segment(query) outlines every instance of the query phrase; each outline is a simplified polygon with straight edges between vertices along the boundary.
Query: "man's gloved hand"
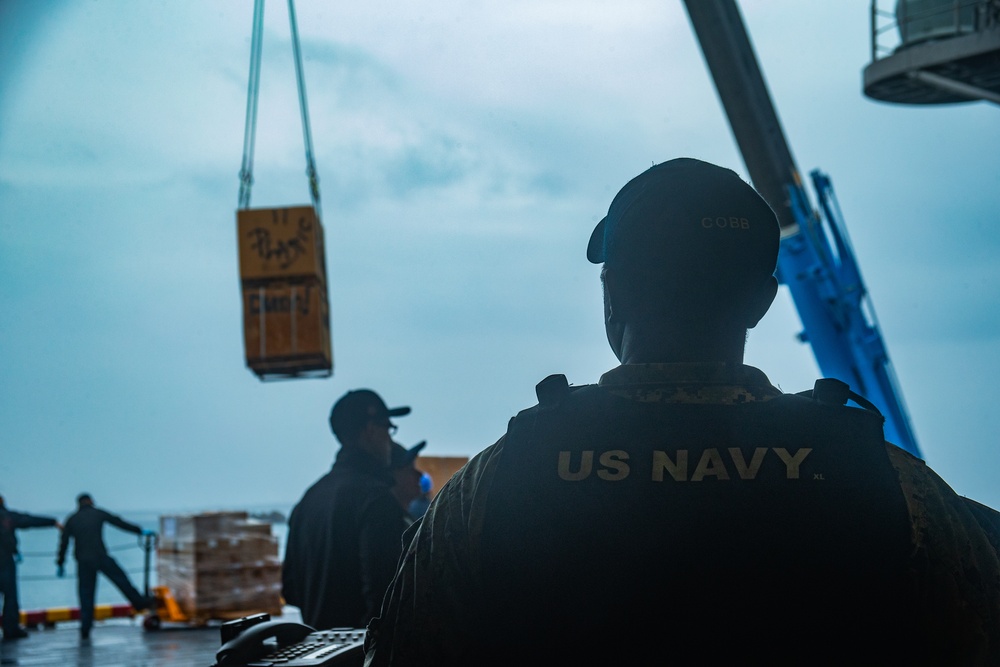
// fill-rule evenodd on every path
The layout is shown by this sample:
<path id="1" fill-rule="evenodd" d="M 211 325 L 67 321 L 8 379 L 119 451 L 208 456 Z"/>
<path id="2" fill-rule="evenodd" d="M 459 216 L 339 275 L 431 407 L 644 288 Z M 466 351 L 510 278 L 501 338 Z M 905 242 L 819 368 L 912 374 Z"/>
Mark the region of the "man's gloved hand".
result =
<path id="1" fill-rule="evenodd" d="M 141 533 L 143 537 L 149 536 L 154 537 L 158 534 L 154 531 L 149 529 L 142 529 Z"/>
<path id="2" fill-rule="evenodd" d="M 23 562 L 23 557 L 21 553 L 17 552 L 12 556 L 15 562 L 15 563 L 19 563 Z"/>
<path id="3" fill-rule="evenodd" d="M 61 564 L 57 564 L 57 568 L 56 573 L 59 578 L 61 578 L 65 576 L 65 570 L 63 565 Z"/>

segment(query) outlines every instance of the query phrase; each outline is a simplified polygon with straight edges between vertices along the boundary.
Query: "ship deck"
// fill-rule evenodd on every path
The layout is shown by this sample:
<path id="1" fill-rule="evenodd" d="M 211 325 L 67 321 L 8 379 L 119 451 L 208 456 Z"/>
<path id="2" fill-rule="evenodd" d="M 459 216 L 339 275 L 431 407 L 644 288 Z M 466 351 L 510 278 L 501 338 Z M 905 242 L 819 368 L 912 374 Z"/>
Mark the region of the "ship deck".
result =
<path id="1" fill-rule="evenodd" d="M 164 623 L 157 631 L 143 629 L 142 617 L 110 619 L 95 622 L 88 640 L 80 640 L 79 623 L 75 621 L 62 622 L 50 627 L 28 628 L 28 638 L 0 642 L 0 665 L 26 667 L 212 667 L 215 663 L 215 654 L 221 644 L 220 621 L 194 625 Z M 282 616 L 273 618 L 300 622 L 299 612 L 293 608 L 286 608 Z"/>

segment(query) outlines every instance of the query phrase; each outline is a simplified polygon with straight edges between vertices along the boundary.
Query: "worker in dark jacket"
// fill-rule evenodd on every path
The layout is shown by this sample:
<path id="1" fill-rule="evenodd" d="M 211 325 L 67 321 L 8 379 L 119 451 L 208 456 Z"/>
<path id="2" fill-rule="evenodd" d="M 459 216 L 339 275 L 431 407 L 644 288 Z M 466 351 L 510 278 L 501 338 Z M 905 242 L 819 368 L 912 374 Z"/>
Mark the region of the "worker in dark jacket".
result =
<path id="1" fill-rule="evenodd" d="M 407 549 L 379 616 L 368 625 L 367 667 L 539 664 L 816 665 L 1000 665 L 1000 513 L 958 495 L 922 461 L 883 439 L 883 417 L 838 380 L 821 380 L 804 395 L 784 394 L 758 369 L 743 364 L 745 338 L 777 295 L 778 220 L 763 199 L 733 171 L 683 157 L 653 166 L 626 184 L 592 234 L 586 257 L 602 266 L 607 341 L 622 364 L 604 374 L 596 385 L 572 386 L 559 374 L 537 385 L 538 404 L 515 415 L 502 438 L 476 456 L 443 486 L 420 521 L 406 533 Z"/>
<path id="2" fill-rule="evenodd" d="M 335 403 L 330 414 L 330 426 L 341 446 L 331 469 L 307 490 L 290 515 L 282 573 L 284 598 L 287 603 L 300 608 L 304 622 L 317 629 L 337 627 L 364 627 L 377 611 L 401 553 L 403 532 L 407 524 L 405 512 L 391 492 L 393 478 L 390 469 L 392 434 L 397 429 L 390 419 L 408 414 L 410 407 L 388 408 L 379 395 L 367 388 L 348 392 Z"/>
<path id="3" fill-rule="evenodd" d="M 152 601 L 135 588 L 116 560 L 108 554 L 103 537 L 103 526 L 109 524 L 127 532 L 145 536 L 154 533 L 95 506 L 91 494 L 83 493 L 77 497 L 78 510 L 65 520 L 57 557 L 57 573 L 61 578 L 65 573 L 64 564 L 69 541 L 74 540 L 74 554 L 77 564 L 77 579 L 80 610 L 80 634 L 82 639 L 88 639 L 93 623 L 97 578 L 98 573 L 102 573 L 110 579 L 138 613 L 151 608 Z"/>
<path id="4" fill-rule="evenodd" d="M 49 517 L 37 516 L 11 510 L 6 507 L 3 497 L 0 495 L 0 593 L 3 597 L 3 637 L 6 642 L 28 637 L 24 629 L 20 625 L 20 609 L 18 595 L 16 567 L 21 558 L 18 548 L 16 529 L 40 527 L 62 527 L 56 519 Z"/>

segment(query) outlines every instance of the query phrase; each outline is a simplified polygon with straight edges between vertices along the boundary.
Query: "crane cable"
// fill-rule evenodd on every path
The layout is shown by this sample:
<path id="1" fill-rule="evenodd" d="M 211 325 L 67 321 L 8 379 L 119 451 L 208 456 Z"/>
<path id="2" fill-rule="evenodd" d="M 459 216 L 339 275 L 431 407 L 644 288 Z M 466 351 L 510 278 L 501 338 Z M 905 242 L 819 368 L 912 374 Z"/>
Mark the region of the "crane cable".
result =
<path id="1" fill-rule="evenodd" d="M 253 181 L 253 157 L 255 142 L 263 32 L 264 0 L 255 0 L 252 33 L 250 66 L 242 164 L 239 174 L 240 185 L 238 207 L 242 209 L 249 208 Z M 311 199 L 317 214 L 321 219 L 319 181 L 315 165 L 299 40 L 293 0 L 288 0 L 288 6 L 292 45 L 296 70 L 296 78 L 306 157 L 306 167 Z"/>
<path id="2" fill-rule="evenodd" d="M 257 106 L 259 94 L 260 67 L 262 44 L 263 10 L 264 0 L 255 0 L 252 34 L 250 67 L 242 165 L 239 174 L 240 181 L 239 200 L 239 208 L 244 209 L 249 208 L 251 189 L 253 181 L 252 171 L 256 124 Z"/>
<path id="3" fill-rule="evenodd" d="M 288 5 L 291 35 L 296 68 L 297 84 L 307 167 L 306 172 L 308 178 L 311 198 L 318 217 L 321 219 L 320 210 L 320 202 L 319 181 L 315 166 L 313 149 L 306 97 L 305 84 L 293 0 L 288 0 Z"/>

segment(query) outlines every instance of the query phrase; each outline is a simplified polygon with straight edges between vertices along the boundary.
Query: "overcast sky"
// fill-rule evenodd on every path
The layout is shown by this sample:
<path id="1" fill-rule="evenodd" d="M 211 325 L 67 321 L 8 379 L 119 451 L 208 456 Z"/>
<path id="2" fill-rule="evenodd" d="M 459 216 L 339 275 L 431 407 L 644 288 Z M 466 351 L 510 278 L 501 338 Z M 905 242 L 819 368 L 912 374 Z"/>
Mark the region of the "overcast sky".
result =
<path id="1" fill-rule="evenodd" d="M 572 384 L 590 383 L 616 364 L 602 326 L 599 268 L 584 259 L 589 234 L 622 184 L 655 162 L 687 155 L 723 164 L 749 179 L 680 0 L 516 0 L 500 3 L 439 0 L 296 3 L 327 245 L 334 370 L 332 378 L 261 382 L 245 365 L 235 224 L 249 68 L 251 1 L 0 0 L 0 492 L 16 510 L 65 513 L 84 489 L 110 510 L 192 511 L 291 504 L 329 466 L 338 447 L 326 424 L 330 406 L 346 390 L 367 387 L 414 412 L 398 420 L 403 445 L 427 439 L 426 455 L 471 456 L 501 436 L 511 415 L 535 402 L 534 385 L 550 373 L 565 373 Z M 1000 108 L 987 102 L 920 108 L 874 102 L 861 94 L 862 69 L 869 63 L 869 0 L 744 0 L 740 5 L 793 154 L 803 176 L 816 167 L 831 176 L 924 457 L 958 492 L 998 508 L 1000 327 Z M 285 1 L 267 3 L 252 206 L 263 208 L 309 203 Z M 771 311 L 750 335 L 746 358 L 787 392 L 806 390 L 820 374 L 808 347 L 799 343 L 796 311 L 784 287 Z"/>

